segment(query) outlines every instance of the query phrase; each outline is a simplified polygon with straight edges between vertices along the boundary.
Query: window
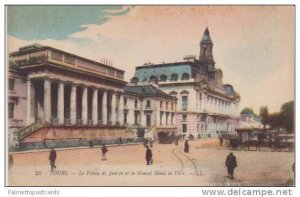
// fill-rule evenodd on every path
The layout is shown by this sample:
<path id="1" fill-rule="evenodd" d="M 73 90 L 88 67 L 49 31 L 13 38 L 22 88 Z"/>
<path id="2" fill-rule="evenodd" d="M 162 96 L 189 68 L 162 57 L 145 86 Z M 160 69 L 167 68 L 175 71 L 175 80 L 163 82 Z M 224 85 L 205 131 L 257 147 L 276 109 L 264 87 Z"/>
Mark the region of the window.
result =
<path id="1" fill-rule="evenodd" d="M 15 80 L 15 79 L 10 78 L 9 81 L 9 90 L 14 90 Z"/>
<path id="2" fill-rule="evenodd" d="M 174 114 L 171 114 L 171 125 L 173 125 L 173 122 Z"/>
<path id="3" fill-rule="evenodd" d="M 162 125 L 162 120 L 163 112 L 160 112 L 160 125 Z"/>
<path id="4" fill-rule="evenodd" d="M 168 110 L 168 102 L 166 102 L 166 110 Z"/>
<path id="5" fill-rule="evenodd" d="M 125 106 L 127 106 L 127 98 L 125 98 L 123 99 L 124 105 Z"/>
<path id="6" fill-rule="evenodd" d="M 157 80 L 155 76 L 151 76 L 150 79 L 151 82 L 156 82 Z"/>
<path id="7" fill-rule="evenodd" d="M 167 76 L 165 75 L 161 75 L 160 78 L 161 81 L 166 81 L 167 80 Z"/>
<path id="8" fill-rule="evenodd" d="M 151 114 L 147 114 L 146 117 L 146 121 L 147 127 L 150 127 L 151 125 Z"/>
<path id="9" fill-rule="evenodd" d="M 162 109 L 162 101 L 160 101 L 160 109 Z"/>
<path id="10" fill-rule="evenodd" d="M 188 106 L 188 96 L 182 96 L 182 110 L 187 110 Z"/>
<path id="11" fill-rule="evenodd" d="M 189 80 L 189 74 L 187 73 L 183 73 L 182 76 L 182 80 Z"/>
<path id="12" fill-rule="evenodd" d="M 171 81 L 177 81 L 178 79 L 178 75 L 176 74 L 172 74 L 171 77 Z"/>
<path id="13" fill-rule="evenodd" d="M 187 115 L 183 115 L 182 118 L 183 121 L 186 121 L 187 119 Z"/>
<path id="14" fill-rule="evenodd" d="M 131 80 L 132 83 L 137 84 L 139 80 L 137 77 L 133 77 Z"/>
<path id="15" fill-rule="evenodd" d="M 138 102 L 137 100 L 134 100 L 134 104 L 135 108 L 137 108 Z"/>
<path id="16" fill-rule="evenodd" d="M 174 107 L 172 102 L 171 105 L 171 109 L 173 112 L 173 107 Z"/>
<path id="17" fill-rule="evenodd" d="M 135 119 L 134 124 L 138 124 L 138 118 L 139 112 L 135 112 L 134 117 Z"/>
<path id="18" fill-rule="evenodd" d="M 182 124 L 182 132 L 185 133 L 187 132 L 187 125 L 186 124 Z"/>
<path id="19" fill-rule="evenodd" d="M 127 113 L 124 113 L 124 124 L 127 124 Z"/>
<path id="20" fill-rule="evenodd" d="M 151 103 L 150 100 L 147 100 L 146 107 L 150 108 L 151 104 L 150 106 Z"/>
<path id="21" fill-rule="evenodd" d="M 9 109 L 8 114 L 9 118 L 14 118 L 14 103 L 9 103 L 9 106 L 8 111 Z"/>

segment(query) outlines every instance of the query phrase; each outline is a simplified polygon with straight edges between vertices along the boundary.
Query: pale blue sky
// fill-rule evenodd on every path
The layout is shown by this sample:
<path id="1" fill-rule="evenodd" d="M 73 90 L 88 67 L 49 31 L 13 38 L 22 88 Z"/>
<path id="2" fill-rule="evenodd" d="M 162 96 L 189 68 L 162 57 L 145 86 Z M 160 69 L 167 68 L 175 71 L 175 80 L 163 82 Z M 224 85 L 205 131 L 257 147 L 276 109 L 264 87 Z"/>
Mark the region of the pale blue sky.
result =
<path id="1" fill-rule="evenodd" d="M 232 84 L 241 97 L 240 108 L 251 107 L 258 113 L 261 106 L 268 106 L 270 112 L 279 111 L 282 104 L 294 99 L 294 6 L 133 6 L 8 6 L 7 12 L 8 38 L 8 51 L 12 52 L 25 45 L 36 43 L 47 45 L 98 61 L 104 58 L 109 59 L 116 67 L 125 70 L 125 80 L 129 81 L 133 77 L 136 66 L 142 65 L 146 62 L 156 63 L 182 61 L 184 55 L 199 55 L 199 43 L 205 29 L 207 22 L 214 45 L 213 53 L 216 63 L 216 67 L 223 70 L 223 82 Z"/>
<path id="2" fill-rule="evenodd" d="M 69 35 L 76 32 L 80 31 L 85 29 L 80 25 L 91 24 L 96 24 L 100 25 L 108 21 L 109 17 L 108 16 L 120 15 L 125 14 L 129 11 L 129 9 L 116 13 L 108 13 L 104 10 L 118 10 L 122 9 L 122 6 L 8 6 L 7 13 L 7 18 L 8 34 L 23 39 L 27 40 L 36 39 L 65 39 Z"/>

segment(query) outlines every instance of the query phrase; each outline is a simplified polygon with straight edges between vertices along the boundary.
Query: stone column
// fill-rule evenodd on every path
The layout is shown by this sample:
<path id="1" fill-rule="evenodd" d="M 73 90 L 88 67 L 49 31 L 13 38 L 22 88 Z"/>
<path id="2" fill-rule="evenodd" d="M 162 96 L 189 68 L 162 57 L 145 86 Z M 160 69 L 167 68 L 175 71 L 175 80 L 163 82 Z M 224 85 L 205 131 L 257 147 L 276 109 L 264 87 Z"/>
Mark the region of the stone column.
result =
<path id="1" fill-rule="evenodd" d="M 119 124 L 122 125 L 124 124 L 124 110 L 123 106 L 124 108 L 123 96 L 124 95 L 120 94 L 119 101 L 119 110 L 118 112 Z"/>
<path id="2" fill-rule="evenodd" d="M 59 82 L 58 89 L 58 100 L 57 104 L 58 120 L 58 124 L 64 124 L 64 84 L 63 82 Z"/>
<path id="3" fill-rule="evenodd" d="M 76 124 L 77 114 L 76 95 L 76 91 L 77 87 L 74 85 L 72 85 L 71 90 L 70 106 L 70 114 L 71 124 L 74 124 L 72 125 Z"/>
<path id="4" fill-rule="evenodd" d="M 44 82 L 44 105 L 45 121 L 49 123 L 50 123 L 51 119 L 51 83 L 49 79 L 45 79 Z"/>
<path id="5" fill-rule="evenodd" d="M 113 91 L 111 99 L 111 124 L 114 125 L 115 125 L 116 121 L 116 95 Z"/>
<path id="6" fill-rule="evenodd" d="M 93 98 L 92 111 L 93 125 L 97 125 L 98 123 L 98 91 L 99 90 L 95 89 L 93 91 Z"/>
<path id="7" fill-rule="evenodd" d="M 87 125 L 88 115 L 88 108 L 87 95 L 88 97 L 87 92 L 87 87 L 85 87 L 83 88 L 82 101 L 82 121 L 83 125 Z"/>
<path id="8" fill-rule="evenodd" d="M 145 117 L 143 116 L 145 116 L 143 112 L 144 110 L 144 101 L 142 100 L 140 100 L 140 112 L 139 117 L 140 119 L 139 120 L 140 126 L 145 126 L 145 120 L 144 122 Z"/>
<path id="9" fill-rule="evenodd" d="M 104 89 L 102 97 L 102 123 L 105 125 L 107 125 L 107 93 Z"/>
<path id="10" fill-rule="evenodd" d="M 26 120 L 27 125 L 29 125 L 33 123 L 34 123 L 34 113 L 35 109 L 34 111 L 35 103 L 35 91 L 34 86 L 31 80 L 29 79 L 27 82 L 27 116 L 26 114 L 27 122 Z"/>

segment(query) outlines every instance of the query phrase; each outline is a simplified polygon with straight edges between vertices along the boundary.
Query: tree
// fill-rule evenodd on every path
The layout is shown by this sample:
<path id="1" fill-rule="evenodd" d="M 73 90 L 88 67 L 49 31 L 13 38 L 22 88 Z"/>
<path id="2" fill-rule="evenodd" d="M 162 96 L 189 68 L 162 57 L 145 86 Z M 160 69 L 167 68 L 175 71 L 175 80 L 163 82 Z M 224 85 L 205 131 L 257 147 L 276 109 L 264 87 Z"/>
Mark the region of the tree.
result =
<path id="1" fill-rule="evenodd" d="M 239 113 L 242 114 L 251 114 L 255 115 L 255 114 L 252 108 L 246 107 Z"/>
<path id="2" fill-rule="evenodd" d="M 263 125 L 264 129 L 265 127 L 268 122 L 268 118 L 269 114 L 268 111 L 268 107 L 266 106 L 262 107 L 261 106 L 259 116 L 261 117 L 261 121 Z"/>
<path id="3" fill-rule="evenodd" d="M 281 115 L 282 122 L 282 126 L 284 126 L 286 128 L 287 132 L 291 133 L 294 132 L 294 101 L 289 101 L 291 102 L 284 103 L 281 107 L 280 115 Z"/>

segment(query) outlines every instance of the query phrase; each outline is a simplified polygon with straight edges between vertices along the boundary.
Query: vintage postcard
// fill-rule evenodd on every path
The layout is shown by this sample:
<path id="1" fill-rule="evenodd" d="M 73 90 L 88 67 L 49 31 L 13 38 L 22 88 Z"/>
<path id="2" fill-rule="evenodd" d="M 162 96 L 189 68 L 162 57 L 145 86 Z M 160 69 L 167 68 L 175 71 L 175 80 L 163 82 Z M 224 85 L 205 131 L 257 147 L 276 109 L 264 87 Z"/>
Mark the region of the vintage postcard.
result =
<path id="1" fill-rule="evenodd" d="M 7 108 L 6 121 L 7 152 L 6 186 L 295 186 L 295 123 L 294 118 L 295 74 L 295 7 L 291 5 L 271 6 L 252 6 L 148 5 L 114 5 L 6 5 L 6 77 L 7 83 L 6 104 Z"/>

